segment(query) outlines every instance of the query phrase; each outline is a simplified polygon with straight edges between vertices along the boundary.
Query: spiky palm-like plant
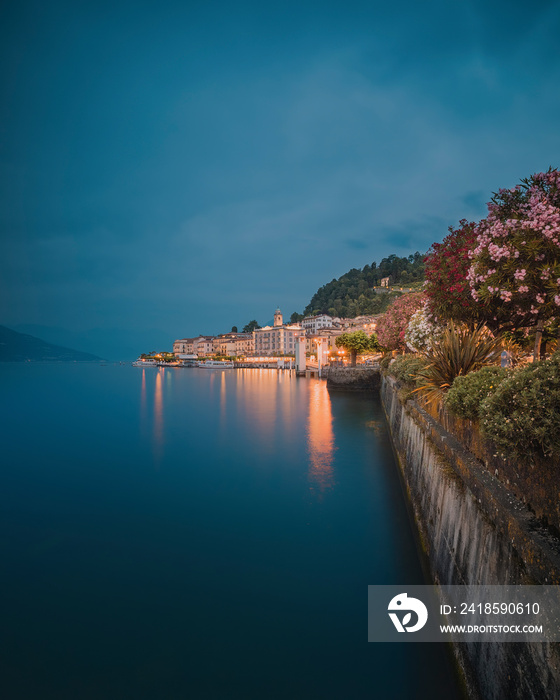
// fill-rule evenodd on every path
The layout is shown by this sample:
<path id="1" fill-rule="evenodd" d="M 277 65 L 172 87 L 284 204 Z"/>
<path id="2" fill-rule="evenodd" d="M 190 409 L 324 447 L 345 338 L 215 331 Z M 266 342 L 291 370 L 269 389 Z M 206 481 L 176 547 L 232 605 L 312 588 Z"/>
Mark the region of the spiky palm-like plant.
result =
<path id="1" fill-rule="evenodd" d="M 427 367 L 420 371 L 417 376 L 418 391 L 426 400 L 431 401 L 438 400 L 451 385 L 456 377 L 465 375 L 484 366 L 495 364 L 499 361 L 502 344 L 501 338 L 494 337 L 485 325 L 479 325 L 472 330 L 465 326 L 449 322 L 447 327 L 429 351 L 424 354 L 429 363 Z"/>

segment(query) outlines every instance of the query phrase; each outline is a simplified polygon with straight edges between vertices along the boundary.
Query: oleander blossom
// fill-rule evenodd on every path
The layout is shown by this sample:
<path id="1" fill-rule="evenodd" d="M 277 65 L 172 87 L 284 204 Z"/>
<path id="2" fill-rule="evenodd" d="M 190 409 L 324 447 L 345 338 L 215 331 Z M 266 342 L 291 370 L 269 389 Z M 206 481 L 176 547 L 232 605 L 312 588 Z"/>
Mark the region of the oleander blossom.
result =
<path id="1" fill-rule="evenodd" d="M 399 298 L 388 308 L 387 312 L 378 318 L 377 323 L 377 338 L 381 346 L 388 350 L 404 350 L 405 346 L 405 334 L 411 318 L 424 304 L 426 300 L 424 293 L 411 293 L 403 295 Z"/>
<path id="2" fill-rule="evenodd" d="M 500 190 L 488 205 L 488 215 L 475 228 L 476 237 L 469 255 L 470 265 L 466 275 L 473 300 L 482 306 L 485 315 L 499 324 L 514 327 L 522 327 L 558 317 L 558 288 L 560 284 L 560 170 L 551 169 L 547 172 L 533 175 L 514 188 Z"/>
<path id="3" fill-rule="evenodd" d="M 428 309 L 428 302 L 425 302 L 422 307 L 415 312 L 411 317 L 404 335 L 404 340 L 407 347 L 414 352 L 421 352 L 430 350 L 441 334 L 441 326 L 436 325 L 433 318 Z"/>
<path id="4" fill-rule="evenodd" d="M 471 322 L 479 322 L 480 309 L 475 296 L 473 296 L 468 273 L 471 266 L 470 256 L 476 240 L 476 224 L 463 219 L 458 227 L 449 227 L 448 234 L 441 243 L 433 243 L 425 259 L 425 270 L 426 282 L 424 288 L 428 302 L 427 312 L 440 322 L 455 319 Z M 496 265 L 489 265 L 483 273 L 492 268 Z"/>

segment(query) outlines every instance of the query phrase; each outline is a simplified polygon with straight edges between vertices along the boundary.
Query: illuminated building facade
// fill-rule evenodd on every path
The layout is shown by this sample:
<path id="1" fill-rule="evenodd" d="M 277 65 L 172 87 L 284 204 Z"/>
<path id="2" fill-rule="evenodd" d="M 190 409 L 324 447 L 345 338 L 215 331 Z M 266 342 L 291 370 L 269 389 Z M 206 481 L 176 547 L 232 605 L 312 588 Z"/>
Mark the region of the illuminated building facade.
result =
<path id="1" fill-rule="evenodd" d="M 274 315 L 274 325 L 261 328 L 253 331 L 254 343 L 254 354 L 257 356 L 266 356 L 275 355 L 294 354 L 296 338 L 305 334 L 305 332 L 302 327 L 296 324 L 283 324 L 283 317 L 280 309 L 277 309 Z"/>
<path id="2" fill-rule="evenodd" d="M 320 314 L 318 315 L 305 317 L 301 323 L 302 326 L 308 335 L 316 334 L 320 330 L 326 328 L 331 328 L 333 325 L 333 318 L 326 314 Z"/>

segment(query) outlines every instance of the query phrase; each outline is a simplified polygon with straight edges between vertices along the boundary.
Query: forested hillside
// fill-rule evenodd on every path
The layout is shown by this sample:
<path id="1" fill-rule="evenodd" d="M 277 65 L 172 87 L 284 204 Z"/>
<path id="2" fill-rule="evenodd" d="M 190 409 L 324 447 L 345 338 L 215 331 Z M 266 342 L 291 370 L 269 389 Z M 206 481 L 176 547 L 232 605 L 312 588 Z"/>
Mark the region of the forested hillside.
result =
<path id="1" fill-rule="evenodd" d="M 372 314 L 383 313 L 398 293 L 376 293 L 374 287 L 379 286 L 382 278 L 389 277 L 391 285 L 407 287 L 418 286 L 424 279 L 424 254 L 417 252 L 415 254 L 401 258 L 395 255 L 384 258 L 379 265 L 375 262 L 361 269 L 353 269 L 323 286 L 317 291 L 304 311 L 305 315 L 320 313 L 327 313 L 333 316 L 352 317 L 363 314 Z"/>

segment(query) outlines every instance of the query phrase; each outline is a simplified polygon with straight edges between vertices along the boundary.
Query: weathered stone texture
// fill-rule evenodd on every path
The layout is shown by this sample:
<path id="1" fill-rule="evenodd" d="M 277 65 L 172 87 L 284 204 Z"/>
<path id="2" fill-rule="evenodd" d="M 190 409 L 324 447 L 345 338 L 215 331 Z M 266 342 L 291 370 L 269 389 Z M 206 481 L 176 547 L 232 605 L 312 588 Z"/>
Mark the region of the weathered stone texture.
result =
<path id="1" fill-rule="evenodd" d="M 380 370 L 376 367 L 363 368 L 359 367 L 354 368 L 344 367 L 329 367 L 327 375 L 327 388 L 332 389 L 355 390 L 366 390 L 379 389 L 381 380 Z"/>
<path id="2" fill-rule="evenodd" d="M 498 478 L 516 498 L 523 502 L 539 519 L 558 534 L 560 534 L 560 460 L 552 458 L 548 459 L 532 455 L 525 460 L 516 460 L 508 456 L 502 458 L 497 449 L 490 441 L 483 439 L 477 423 L 452 415 L 441 402 L 426 409 L 447 432 L 455 436 L 464 447 L 483 463 L 487 470 Z"/>

